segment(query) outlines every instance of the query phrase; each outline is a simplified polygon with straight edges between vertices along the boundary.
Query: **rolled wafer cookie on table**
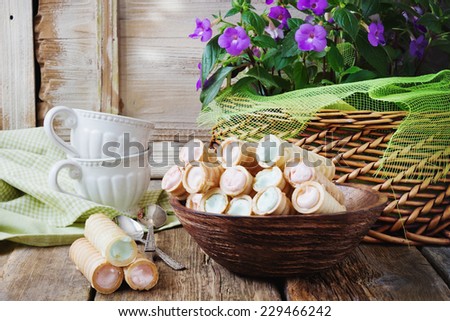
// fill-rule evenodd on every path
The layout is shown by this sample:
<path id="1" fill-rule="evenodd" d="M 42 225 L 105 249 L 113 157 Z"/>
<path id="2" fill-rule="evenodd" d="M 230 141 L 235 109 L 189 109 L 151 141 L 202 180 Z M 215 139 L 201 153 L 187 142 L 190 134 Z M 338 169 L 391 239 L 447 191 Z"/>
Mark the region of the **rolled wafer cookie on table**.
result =
<path id="1" fill-rule="evenodd" d="M 229 203 L 229 197 L 219 188 L 213 188 L 203 195 L 199 206 L 199 210 L 210 213 L 221 214 L 225 213 L 228 207 Z"/>
<path id="2" fill-rule="evenodd" d="M 123 268 L 117 267 L 106 261 L 99 251 L 85 238 L 80 238 L 73 242 L 69 250 L 69 256 L 76 266 L 79 271 L 83 274 L 90 283 L 94 289 L 103 294 L 110 294 L 116 291 L 120 286 L 124 278 Z"/>
<path id="3" fill-rule="evenodd" d="M 137 246 L 134 240 L 129 236 L 110 219 L 105 214 L 93 214 L 86 221 L 84 235 L 89 241 L 101 254 L 101 255 L 107 259 L 105 260 L 115 266 L 121 267 L 126 266 L 132 262 L 136 258 L 137 252 Z"/>
<path id="4" fill-rule="evenodd" d="M 183 176 L 183 185 L 187 192 L 192 193 L 205 193 L 209 190 L 214 187 L 218 187 L 220 182 L 220 178 L 224 169 L 216 164 L 200 162 L 196 164 L 189 164 L 185 169 Z"/>
<path id="5" fill-rule="evenodd" d="M 323 214 L 328 214 L 340 212 L 346 210 L 346 207 L 338 202 L 326 189 L 322 184 L 314 181 L 308 181 L 299 185 L 294 191 L 292 195 L 292 205 L 294 206 L 295 210 L 302 214 L 312 214 L 316 213 Z"/>
<path id="6" fill-rule="evenodd" d="M 184 169 L 175 165 L 167 171 L 163 177 L 161 184 L 162 188 L 167 192 L 176 198 L 180 200 L 186 200 L 189 194 L 186 190 L 183 185 L 182 178 L 183 180 Z"/>
<path id="7" fill-rule="evenodd" d="M 233 197 L 242 194 L 248 195 L 252 194 L 253 190 L 254 177 L 249 173 L 245 167 L 241 166 L 236 166 L 225 169 L 225 170 L 221 176 L 220 181 L 220 187 L 222 191 L 228 195 Z"/>
<path id="8" fill-rule="evenodd" d="M 282 171 L 279 167 L 275 166 L 275 167 L 268 168 L 261 171 L 255 176 L 253 185 L 253 189 L 257 192 L 259 192 L 266 188 L 266 187 L 273 186 L 279 187 L 281 191 L 287 195 L 289 195 L 292 189 L 292 187 L 287 183 L 285 179 Z"/>
<path id="9" fill-rule="evenodd" d="M 224 140 L 220 145 L 217 158 L 221 165 L 225 168 L 233 167 L 239 165 L 245 167 L 253 176 L 262 169 L 259 165 L 257 160 L 256 153 L 256 143 L 244 142 L 236 138 L 232 137 Z"/>
<path id="10" fill-rule="evenodd" d="M 329 193 L 341 204 L 345 204 L 345 198 L 343 192 L 332 182 L 324 175 L 324 167 L 320 166 L 316 167 L 307 166 L 307 164 L 301 159 L 294 160 L 290 160 L 287 164 L 284 171 L 284 176 L 286 180 L 289 184 L 295 188 L 300 186 L 303 183 L 307 181 L 314 181 L 319 183 L 323 185 L 327 191 Z"/>
<path id="11" fill-rule="evenodd" d="M 257 193 L 253 199 L 252 206 L 253 213 L 257 215 L 289 215 L 294 213 L 291 202 L 287 196 L 277 187 L 273 186 L 270 186 Z"/>
<path id="12" fill-rule="evenodd" d="M 140 253 L 138 253 L 137 258 L 129 265 L 123 268 L 126 283 L 134 290 L 149 290 L 155 286 L 158 282 L 159 278 L 159 273 L 157 268 L 154 262 L 146 258 Z"/>
<path id="13" fill-rule="evenodd" d="M 229 206 L 226 212 L 226 214 L 232 215 L 245 216 L 251 216 L 253 212 L 252 205 L 252 198 L 248 195 L 239 195 L 241 196 L 237 196 L 230 201 Z"/>

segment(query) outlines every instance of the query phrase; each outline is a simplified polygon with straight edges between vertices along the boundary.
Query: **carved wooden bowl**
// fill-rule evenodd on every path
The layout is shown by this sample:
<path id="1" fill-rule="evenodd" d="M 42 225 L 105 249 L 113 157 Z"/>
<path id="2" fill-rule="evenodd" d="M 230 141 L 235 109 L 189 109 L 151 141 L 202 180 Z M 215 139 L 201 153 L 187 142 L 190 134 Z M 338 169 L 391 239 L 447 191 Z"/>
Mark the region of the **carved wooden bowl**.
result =
<path id="1" fill-rule="evenodd" d="M 178 200 L 171 198 L 171 203 L 176 214 L 183 226 L 205 252 L 218 263 L 230 270 L 239 274 L 258 277 L 282 277 L 313 273 L 328 269 L 348 256 L 357 246 L 381 213 L 387 201 L 386 196 L 363 185 L 353 184 L 343 184 L 338 186 L 343 192 L 346 198 L 347 211 L 333 214 L 319 214 L 280 216 L 245 217 L 201 212 L 188 209 Z"/>

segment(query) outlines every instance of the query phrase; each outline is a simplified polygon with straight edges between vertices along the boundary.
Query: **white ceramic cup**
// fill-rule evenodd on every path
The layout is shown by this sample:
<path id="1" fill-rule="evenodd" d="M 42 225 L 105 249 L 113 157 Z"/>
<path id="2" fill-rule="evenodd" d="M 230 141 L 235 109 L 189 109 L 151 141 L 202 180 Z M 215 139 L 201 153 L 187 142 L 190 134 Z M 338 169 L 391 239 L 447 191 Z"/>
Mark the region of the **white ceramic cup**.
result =
<path id="1" fill-rule="evenodd" d="M 65 151 L 69 157 L 74 157 L 86 159 L 92 159 L 117 157 L 121 157 L 138 153 L 147 150 L 151 133 L 154 126 L 152 123 L 138 119 L 116 115 L 70 108 L 62 106 L 58 106 L 51 109 L 46 115 L 44 121 L 44 128 L 46 133 L 54 143 Z M 64 120 L 64 126 L 71 129 L 70 139 L 70 143 L 64 142 L 55 132 L 54 125 L 54 121 L 57 116 L 61 116 Z"/>
<path id="2" fill-rule="evenodd" d="M 74 196 L 83 198 L 104 205 L 111 206 L 122 212 L 132 212 L 136 213 L 138 203 L 149 186 L 150 180 L 150 169 L 148 156 L 149 152 L 146 152 L 116 159 L 84 159 L 72 158 L 58 162 L 51 168 L 49 176 L 49 184 L 51 188 L 57 191 Z M 69 177 L 75 180 L 75 188 L 77 195 L 64 190 L 58 182 L 58 178 L 60 171 L 65 168 L 69 168 Z"/>

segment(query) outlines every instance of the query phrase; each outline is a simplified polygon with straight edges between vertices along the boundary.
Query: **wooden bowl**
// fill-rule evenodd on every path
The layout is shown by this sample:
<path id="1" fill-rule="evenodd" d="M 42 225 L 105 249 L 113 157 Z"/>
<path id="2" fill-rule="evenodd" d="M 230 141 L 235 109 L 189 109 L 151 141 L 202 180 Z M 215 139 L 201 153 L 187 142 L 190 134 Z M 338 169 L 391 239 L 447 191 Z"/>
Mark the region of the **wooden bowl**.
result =
<path id="1" fill-rule="evenodd" d="M 188 209 L 179 201 L 174 198 L 170 200 L 176 214 L 183 226 L 205 252 L 219 264 L 236 273 L 244 275 L 260 277 L 282 277 L 313 273 L 327 269 L 344 259 L 357 246 L 381 213 L 387 201 L 386 196 L 363 185 L 353 184 L 343 184 L 338 186 L 343 192 L 346 198 L 347 211 L 333 214 L 319 214 L 280 216 L 255 216 L 245 217 L 201 212 Z"/>

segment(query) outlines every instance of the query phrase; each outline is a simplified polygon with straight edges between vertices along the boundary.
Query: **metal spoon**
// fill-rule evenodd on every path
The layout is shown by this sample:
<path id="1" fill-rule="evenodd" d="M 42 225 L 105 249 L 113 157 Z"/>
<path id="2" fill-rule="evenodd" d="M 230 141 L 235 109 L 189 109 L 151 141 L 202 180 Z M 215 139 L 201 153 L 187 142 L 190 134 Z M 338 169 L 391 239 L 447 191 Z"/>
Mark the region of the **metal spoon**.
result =
<path id="1" fill-rule="evenodd" d="M 144 232 L 145 234 L 144 228 L 141 224 L 133 219 L 126 216 L 121 215 L 116 218 L 116 221 L 120 228 L 124 230 L 124 232 L 135 240 L 147 245 L 147 240 L 144 240 Z M 155 253 L 168 265 L 175 270 L 181 270 L 185 269 L 184 265 L 176 261 L 157 247 L 155 243 L 155 248 L 152 253 Z"/>

